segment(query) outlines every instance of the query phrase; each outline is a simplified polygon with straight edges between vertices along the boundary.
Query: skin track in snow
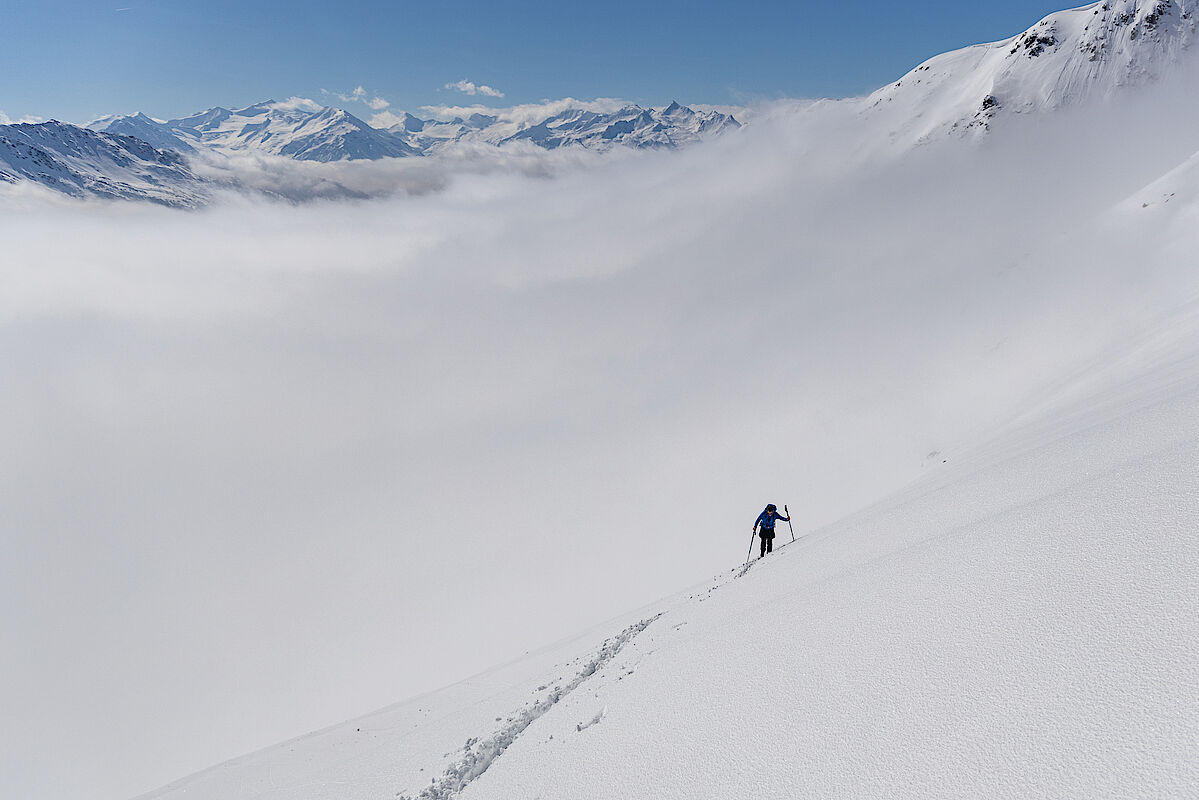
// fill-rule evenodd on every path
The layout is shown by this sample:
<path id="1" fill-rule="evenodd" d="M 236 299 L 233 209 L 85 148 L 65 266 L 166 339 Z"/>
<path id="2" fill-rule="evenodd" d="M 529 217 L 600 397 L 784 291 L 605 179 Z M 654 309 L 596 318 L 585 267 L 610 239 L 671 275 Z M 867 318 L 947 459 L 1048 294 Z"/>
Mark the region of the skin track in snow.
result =
<path id="1" fill-rule="evenodd" d="M 597 654 L 587 662 L 572 681 L 563 687 L 555 687 L 546 698 L 536 702 L 509 717 L 506 725 L 486 740 L 470 739 L 464 745 L 462 757 L 445 771 L 444 775 L 414 798 L 401 793 L 397 800 L 447 800 L 459 794 L 465 787 L 484 773 L 527 728 L 616 657 L 626 644 L 662 615 L 658 614 L 631 625 L 613 638 L 605 641 Z M 606 708 L 585 724 L 580 723 L 576 730 L 581 731 L 599 722 L 606 712 Z"/>

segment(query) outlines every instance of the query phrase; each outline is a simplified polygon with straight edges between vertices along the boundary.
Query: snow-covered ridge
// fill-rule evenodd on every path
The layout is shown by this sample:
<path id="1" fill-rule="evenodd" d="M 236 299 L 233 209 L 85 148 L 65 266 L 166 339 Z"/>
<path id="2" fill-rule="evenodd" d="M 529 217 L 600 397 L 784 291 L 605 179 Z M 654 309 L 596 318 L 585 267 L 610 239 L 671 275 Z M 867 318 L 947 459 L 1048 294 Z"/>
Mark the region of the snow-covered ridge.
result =
<path id="1" fill-rule="evenodd" d="M 625 646 L 661 616 L 661 613 L 630 625 L 617 635 L 603 641 L 597 653 L 583 662 L 572 680 L 564 685 L 540 686 L 537 691 L 546 693 L 511 715 L 500 729 L 484 740 L 473 738 L 467 740 L 458 759 L 446 767 L 441 778 L 432 781 L 415 800 L 449 800 L 486 772 L 491 765 L 537 720 L 551 711 L 569 695 L 602 670 L 619 655 Z M 575 729 L 579 732 L 599 722 L 605 713 L 602 709 L 586 723 L 577 723 Z M 397 800 L 414 800 L 400 792 Z"/>
<path id="2" fill-rule="evenodd" d="M 1095 99 L 1109 98 L 1126 89 L 1160 79 L 1179 63 L 1194 40 L 1196 28 L 1196 0 L 1107 0 L 1050 15 L 1019 35 L 1001 41 L 969 47 L 934 57 L 866 98 L 869 112 L 893 115 L 892 134 L 898 139 L 921 141 L 947 134 L 976 134 L 986 130 L 996 118 L 1006 114 L 1046 111 Z"/>
<path id="3" fill-rule="evenodd" d="M 1191 530 L 1199 512 L 1193 466 L 1199 456 L 1199 358 L 1195 316 L 1169 318 L 1149 345 L 1137 341 L 1100 383 L 1082 375 L 1086 391 L 1032 424 L 1021 425 L 919 485 L 829 528 L 811 533 L 643 612 L 452 687 L 205 771 L 144 796 L 142 800 L 248 800 L 275 797 L 333 800 L 552 797 L 560 798 L 1023 797 L 1100 797 L 1187 796 L 1199 775 L 1192 751 L 1198 662 L 1191 644 L 1198 627 L 1192 591 L 1199 550 Z"/>
<path id="4" fill-rule="evenodd" d="M 184 157 L 172 150 L 155 148 L 141 139 L 126 135 L 98 132 L 55 121 L 0 126 L 0 182 L 30 181 L 71 196 L 145 200 L 177 207 L 192 207 L 202 204 L 206 196 L 203 183 L 189 168 Z"/>

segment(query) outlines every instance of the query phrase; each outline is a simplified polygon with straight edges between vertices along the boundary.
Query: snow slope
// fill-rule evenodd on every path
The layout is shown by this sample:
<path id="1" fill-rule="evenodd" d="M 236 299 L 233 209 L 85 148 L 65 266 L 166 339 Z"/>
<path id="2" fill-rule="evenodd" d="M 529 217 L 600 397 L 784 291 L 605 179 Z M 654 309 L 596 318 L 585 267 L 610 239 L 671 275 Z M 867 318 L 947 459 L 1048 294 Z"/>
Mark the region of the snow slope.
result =
<path id="1" fill-rule="evenodd" d="M 1199 783 L 1199 651 L 1199 539 L 1199 306 L 1193 304 L 1125 351 L 1124 368 L 1089 386 L 1087 393 L 1013 429 L 891 500 L 785 546 L 775 554 L 582 637 L 441 692 L 210 770 L 146 798 L 462 798 L 1120 797 L 1186 797 Z"/>
<path id="2" fill-rule="evenodd" d="M 922 63 L 891 86 L 883 87 L 866 99 L 867 109 L 887 117 L 894 137 L 907 141 L 923 141 L 946 134 L 967 135 L 985 131 L 995 119 L 1004 115 L 1034 113 L 1105 98 L 1166 77 L 1182 60 L 1194 58 L 1190 51 L 1196 32 L 1196 5 L 1194 0 L 1107 0 L 1050 15 L 1028 30 L 1012 38 L 946 53 Z"/>
<path id="3" fill-rule="evenodd" d="M 781 550 L 581 636 L 450 688 L 201 773 L 145 798 L 356 800 L 360 798 L 712 798 L 875 797 L 879 798 L 1190 797 L 1199 777 L 1199 538 L 1199 283 L 1185 261 L 1145 270 L 1137 301 L 1153 304 L 1144 324 L 1089 364 L 1033 396 L 1007 422 L 942 457 L 942 465 L 899 494 L 792 543 L 784 531 Z M 1103 227 L 1127 229 L 1132 241 L 1159 239 L 1191 249 L 1199 201 L 1174 203 L 1168 216 L 1130 201 L 1107 213 Z M 1190 163 L 1166 176 L 1177 182 L 1194 173 Z"/>
<path id="4" fill-rule="evenodd" d="M 1179 166 L 1134 195 L 1125 204 L 1125 210 L 1133 210 L 1137 208 L 1164 207 L 1175 209 L 1187 204 L 1193 204 L 1199 193 L 1199 151 Z"/>
<path id="5" fill-rule="evenodd" d="M 609 678 L 517 744 L 464 797 L 1157 797 L 1187 797 L 1199 780 L 1194 754 L 1199 730 L 1199 659 L 1192 644 L 1199 629 L 1199 549 L 1192 534 L 1198 521 L 1199 372 L 1192 352 L 1182 385 L 1098 401 L 1003 442 L 1021 453 L 972 462 L 952 476 L 793 545 L 701 604 L 697 600 L 671 611 L 638 642 L 648 652 L 625 682 Z M 602 725 L 572 734 L 572 722 L 603 709 Z M 1174 365 L 1146 377 L 1182 379 Z M 1062 436 L 1067 419 L 1079 432 Z"/>

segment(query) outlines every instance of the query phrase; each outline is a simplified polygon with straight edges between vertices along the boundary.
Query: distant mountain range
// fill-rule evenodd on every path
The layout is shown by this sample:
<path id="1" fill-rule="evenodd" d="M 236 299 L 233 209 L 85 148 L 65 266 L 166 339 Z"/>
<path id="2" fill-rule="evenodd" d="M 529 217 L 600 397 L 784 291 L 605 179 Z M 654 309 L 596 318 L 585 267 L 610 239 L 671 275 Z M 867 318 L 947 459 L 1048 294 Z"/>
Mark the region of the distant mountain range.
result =
<path id="1" fill-rule="evenodd" d="M 105 117 L 87 125 L 88 129 L 137 137 L 157 147 L 190 154 L 207 148 L 226 152 L 252 150 L 303 160 L 322 162 L 430 155 L 462 141 L 500 146 L 522 141 L 548 149 L 571 145 L 601 150 L 619 145 L 637 148 L 672 148 L 697 141 L 705 135 L 741 127 L 733 116 L 714 111 L 698 112 L 675 103 L 662 110 L 630 105 L 608 114 L 576 108 L 567 109 L 534 121 L 513 122 L 497 116 L 478 114 L 449 120 L 421 119 L 408 113 L 388 129 L 375 128 L 346 111 L 299 101 L 281 102 L 269 101 L 238 110 L 214 108 L 185 118 L 159 122 L 143 114 Z"/>
<path id="2" fill-rule="evenodd" d="M 733 116 L 714 111 L 698 112 L 674 102 L 664 109 L 643 108 L 636 105 L 627 105 L 614 112 L 603 113 L 576 108 L 569 108 L 533 123 L 508 121 L 496 116 L 477 114 L 448 121 L 424 120 L 408 115 L 387 130 L 424 154 L 433 153 L 457 142 L 475 142 L 500 145 L 524 141 L 549 149 L 575 145 L 602 151 L 617 145 L 638 148 L 674 148 L 695 142 L 708 135 L 739 128 L 740 124 Z"/>
<path id="3" fill-rule="evenodd" d="M 419 155 L 419 151 L 388 131 L 376 129 L 344 110 L 269 101 L 238 110 L 214 108 L 185 118 L 159 122 L 141 113 L 125 116 L 106 117 L 87 124 L 88 129 L 138 137 L 161 148 L 189 154 L 209 149 L 220 151 L 252 150 L 302 160 L 325 162 L 353 159 L 373 159 Z"/>
<path id="4" fill-rule="evenodd" d="M 578 147 L 602 151 L 617 147 L 672 149 L 742 126 L 732 115 L 714 111 L 697 111 L 675 102 L 662 109 L 629 105 L 613 111 L 547 107 L 543 115 L 477 114 L 445 120 L 402 114 L 387 128 L 376 128 L 344 110 L 297 99 L 283 102 L 268 101 L 237 110 L 215 108 L 180 119 L 160 121 L 141 113 L 100 118 L 82 128 L 58 122 L 0 126 L 0 181 L 33 181 L 70 195 L 140 199 L 187 207 L 202 202 L 209 185 L 190 170 L 188 160 L 209 153 L 257 152 L 306 161 L 327 162 L 436 155 L 458 145 L 495 146 L 527 144 L 546 149 Z M 944 137 L 981 135 L 1006 116 L 1043 112 L 1115 94 L 1164 77 L 1190 48 L 1196 35 L 1196 0 L 1106 0 L 1088 6 L 1052 14 L 1016 37 L 942 54 L 921 64 L 898 81 L 862 98 L 850 100 L 885 139 L 904 147 Z"/>
<path id="5" fill-rule="evenodd" d="M 0 125 L 0 182 L 31 181 L 72 196 L 147 200 L 172 206 L 193 207 L 204 203 L 212 186 L 189 168 L 189 160 L 211 153 L 257 152 L 304 161 L 326 162 L 429 156 L 461 143 L 499 147 L 521 142 L 547 149 L 574 146 L 600 151 L 616 147 L 672 149 L 699 141 L 703 137 L 741 127 L 733 116 L 714 111 L 696 111 L 675 102 L 663 110 L 630 105 L 606 114 L 579 108 L 548 112 L 540 119 L 518 121 L 480 114 L 447 120 L 421 119 L 407 113 L 388 129 L 376 128 L 342 109 L 320 106 L 307 100 L 269 101 L 237 110 L 214 108 L 180 119 L 160 121 L 141 113 L 100 118 L 83 127 L 54 121 L 36 124 Z"/>

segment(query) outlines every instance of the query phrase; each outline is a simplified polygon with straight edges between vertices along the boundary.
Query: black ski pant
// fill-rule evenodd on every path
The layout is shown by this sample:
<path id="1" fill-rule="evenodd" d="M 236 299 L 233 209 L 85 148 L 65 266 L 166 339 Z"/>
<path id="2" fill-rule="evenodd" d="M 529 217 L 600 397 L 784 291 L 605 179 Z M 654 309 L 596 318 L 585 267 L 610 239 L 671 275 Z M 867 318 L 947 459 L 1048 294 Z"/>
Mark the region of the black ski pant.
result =
<path id="1" fill-rule="evenodd" d="M 773 550 L 773 540 L 775 535 L 773 530 L 761 530 L 759 534 L 761 538 L 761 557 Z"/>

